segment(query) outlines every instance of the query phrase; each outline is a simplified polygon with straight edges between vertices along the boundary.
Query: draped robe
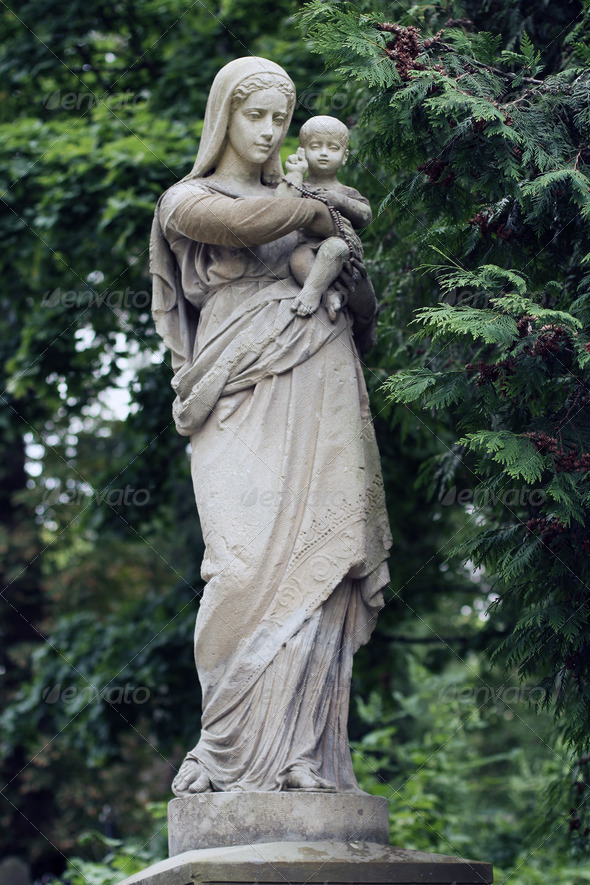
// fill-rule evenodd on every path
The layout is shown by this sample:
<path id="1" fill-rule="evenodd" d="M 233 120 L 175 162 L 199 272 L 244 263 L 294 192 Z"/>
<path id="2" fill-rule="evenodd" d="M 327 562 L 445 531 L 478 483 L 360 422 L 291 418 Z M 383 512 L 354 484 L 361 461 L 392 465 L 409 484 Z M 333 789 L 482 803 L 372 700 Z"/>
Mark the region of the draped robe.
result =
<path id="1" fill-rule="evenodd" d="M 161 199 L 154 223 L 152 261 L 155 284 L 154 314 L 158 330 L 173 353 L 175 401 L 173 411 L 179 433 L 190 437 L 193 485 L 206 548 L 201 574 L 206 583 L 195 627 L 195 659 L 202 690 L 202 727 L 199 742 L 187 757 L 199 761 L 215 790 L 275 790 L 284 788 L 287 772 L 299 766 L 326 780 L 337 790 L 356 790 L 346 730 L 353 652 L 370 637 L 388 578 L 386 559 L 390 542 L 379 461 L 366 390 L 346 310 L 331 324 L 322 305 L 311 317 L 298 317 L 289 307 L 299 288 L 289 271 L 289 256 L 296 244 L 296 230 L 311 223 L 319 206 L 315 201 L 269 197 L 244 197 L 195 178 L 175 184 Z"/>

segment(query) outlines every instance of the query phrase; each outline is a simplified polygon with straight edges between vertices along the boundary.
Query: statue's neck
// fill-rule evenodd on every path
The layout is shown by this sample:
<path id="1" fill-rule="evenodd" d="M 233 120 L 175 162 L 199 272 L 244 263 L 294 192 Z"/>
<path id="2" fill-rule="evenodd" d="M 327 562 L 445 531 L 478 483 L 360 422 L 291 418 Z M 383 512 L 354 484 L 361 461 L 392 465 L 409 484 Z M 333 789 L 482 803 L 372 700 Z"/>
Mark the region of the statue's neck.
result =
<path id="1" fill-rule="evenodd" d="M 261 192 L 264 187 L 261 181 L 261 167 L 259 163 L 252 163 L 237 154 L 229 145 L 224 152 L 214 172 L 210 178 L 213 181 L 242 193 L 251 195 Z"/>

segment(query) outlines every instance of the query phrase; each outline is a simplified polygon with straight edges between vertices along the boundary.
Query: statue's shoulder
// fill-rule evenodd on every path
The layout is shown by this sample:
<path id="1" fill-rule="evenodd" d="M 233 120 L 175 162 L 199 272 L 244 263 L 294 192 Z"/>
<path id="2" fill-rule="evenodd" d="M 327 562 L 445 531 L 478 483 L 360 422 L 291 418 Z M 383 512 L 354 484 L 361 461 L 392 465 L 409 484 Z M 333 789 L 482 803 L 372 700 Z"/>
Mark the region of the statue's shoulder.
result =
<path id="1" fill-rule="evenodd" d="M 198 178 L 186 178 L 180 180 L 168 188 L 161 196 L 160 202 L 176 202 L 181 201 L 187 197 L 192 197 L 201 194 L 206 194 L 214 192 L 214 188 L 207 184 L 206 179 Z"/>
<path id="2" fill-rule="evenodd" d="M 193 212 L 198 207 L 199 197 L 213 194 L 214 190 L 202 179 L 194 178 L 180 180 L 167 189 L 161 196 L 157 205 L 156 212 L 163 230 L 167 228 L 170 221 L 176 214 L 182 213 L 190 207 Z"/>
<path id="3" fill-rule="evenodd" d="M 201 196 L 220 195 L 234 199 L 240 196 L 236 191 L 223 187 L 217 183 L 206 178 L 195 178 L 182 179 L 168 188 L 160 198 L 159 205 L 167 213 L 184 204 L 188 201 L 194 206 L 196 200 Z"/>

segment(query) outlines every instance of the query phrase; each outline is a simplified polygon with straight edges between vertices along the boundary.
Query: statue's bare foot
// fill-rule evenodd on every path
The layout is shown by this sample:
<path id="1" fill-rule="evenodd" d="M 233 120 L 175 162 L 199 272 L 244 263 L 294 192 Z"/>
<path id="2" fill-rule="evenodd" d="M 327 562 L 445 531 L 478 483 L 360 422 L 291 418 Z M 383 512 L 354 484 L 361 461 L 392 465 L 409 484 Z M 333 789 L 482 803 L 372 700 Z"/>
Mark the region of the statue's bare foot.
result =
<path id="1" fill-rule="evenodd" d="M 287 773 L 283 786 L 284 790 L 290 790 L 336 792 L 335 785 L 304 768 L 295 767 Z"/>
<path id="2" fill-rule="evenodd" d="M 300 316 L 307 316 L 315 312 L 319 305 L 321 298 L 321 293 L 318 294 L 314 289 L 303 287 L 300 293 L 293 301 L 291 305 L 291 310 L 295 312 Z"/>
<path id="3" fill-rule="evenodd" d="M 335 322 L 342 306 L 342 300 L 337 290 L 330 288 L 325 295 L 325 304 L 329 319 L 333 323 Z"/>
<path id="4" fill-rule="evenodd" d="M 172 784 L 172 790 L 175 795 L 179 797 L 199 793 L 212 791 L 212 786 L 208 776 L 199 762 L 191 758 L 186 758 L 182 764 Z"/>

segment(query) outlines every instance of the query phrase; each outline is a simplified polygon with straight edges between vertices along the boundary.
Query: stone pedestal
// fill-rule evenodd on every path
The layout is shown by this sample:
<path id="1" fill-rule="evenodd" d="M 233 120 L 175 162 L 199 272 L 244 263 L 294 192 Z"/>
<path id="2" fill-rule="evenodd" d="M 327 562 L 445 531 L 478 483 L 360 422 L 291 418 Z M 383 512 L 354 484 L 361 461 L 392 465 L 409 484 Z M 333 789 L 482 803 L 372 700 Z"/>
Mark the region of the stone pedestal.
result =
<path id="1" fill-rule="evenodd" d="M 174 799 L 168 805 L 170 857 L 125 880 L 121 885 L 273 885 L 425 885 L 487 885 L 494 881 L 490 864 L 465 859 L 395 848 L 388 845 L 388 809 L 386 799 L 362 793 L 233 792 L 199 794 L 187 799 Z"/>
<path id="2" fill-rule="evenodd" d="M 221 792 L 197 794 L 190 798 L 176 798 L 168 804 L 169 857 L 191 850 L 272 842 L 315 842 L 323 840 L 335 840 L 343 842 L 357 841 L 388 844 L 389 840 L 388 808 L 386 799 L 361 792 L 352 793 L 278 792 Z"/>
<path id="3" fill-rule="evenodd" d="M 400 849 L 369 842 L 353 841 L 347 842 L 319 841 L 315 842 L 278 842 L 189 851 L 153 865 L 142 872 L 126 879 L 121 885 L 222 885 L 247 885 L 252 884 L 303 885 L 320 883 L 327 885 L 429 885 L 487 885 L 493 881 L 492 869 L 489 864 L 459 858 Z"/>

